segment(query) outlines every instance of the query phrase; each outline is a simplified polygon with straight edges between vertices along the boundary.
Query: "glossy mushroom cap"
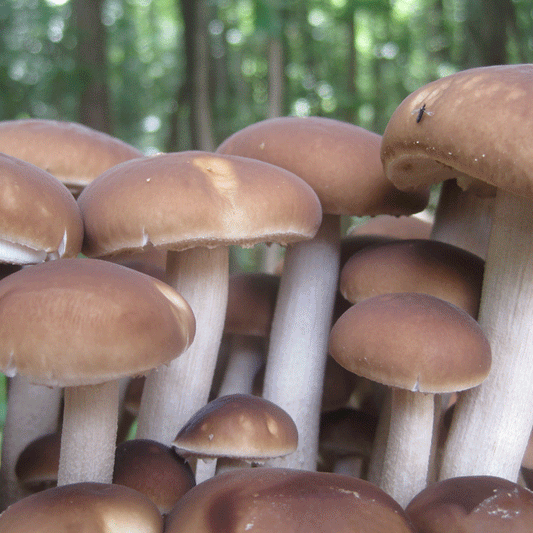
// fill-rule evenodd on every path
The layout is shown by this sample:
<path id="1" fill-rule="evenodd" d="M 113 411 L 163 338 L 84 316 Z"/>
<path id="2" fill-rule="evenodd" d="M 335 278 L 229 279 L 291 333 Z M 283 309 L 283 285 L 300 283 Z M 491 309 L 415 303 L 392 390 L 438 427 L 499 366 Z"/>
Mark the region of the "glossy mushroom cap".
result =
<path id="1" fill-rule="evenodd" d="M 117 445 L 113 477 L 113 483 L 126 486 L 141 492 L 151 499 L 157 506 L 161 514 L 167 514 L 179 499 L 195 485 L 194 475 L 189 465 L 169 447 L 155 441 L 142 439 L 133 439 Z"/>
<path id="2" fill-rule="evenodd" d="M 113 166 L 127 160 L 144 156 L 141 151 L 114 137 L 77 123 L 39 119 L 23 119 L 0 122 L 0 151 L 29 162 L 50 173 L 62 182 L 76 195 L 97 176 Z"/>
<path id="3" fill-rule="evenodd" d="M 384 213 L 396 215 L 409 214 L 420 211 L 426 206 L 428 199 L 427 192 L 405 193 L 395 189 L 385 177 L 379 158 L 381 136 L 361 128 L 341 121 L 319 117 L 282 117 L 262 121 L 251 125 L 233 134 L 220 145 L 216 152 L 239 155 L 268 162 L 293 172 L 311 185 L 320 199 L 324 213 L 342 215 L 370 216 Z"/>
<path id="4" fill-rule="evenodd" d="M 194 335 L 194 319 L 191 309 L 181 296 L 165 284 L 145 275 L 121 266 L 103 261 L 86 259 L 69 259 L 28 267 L 5 278 L 0 283 L 0 369 L 9 376 L 19 372 L 34 383 L 51 386 L 68 386 L 98 384 L 125 376 L 144 374 L 150 369 L 173 359 L 188 347 Z"/>
<path id="5" fill-rule="evenodd" d="M 343 366 L 354 373 L 380 383 L 412 391 L 439 393 L 458 391 L 473 387 L 485 379 L 490 369 L 491 353 L 489 344 L 479 325 L 470 315 L 449 303 L 429 295 L 413 293 L 397 293 L 377 296 L 365 300 L 353 306 L 341 316 L 332 328 L 329 345 L 331 355 Z"/>
<path id="6" fill-rule="evenodd" d="M 251 461 L 259 461 L 288 454 L 296 449 L 298 441 L 297 429 L 291 417 L 282 409 L 271 402 L 258 397 L 244 394 L 232 394 L 217 398 L 198 411 L 180 431 L 172 443 L 178 453 L 184 457 L 192 456 L 204 458 L 227 457 L 245 459 Z"/>
<path id="7" fill-rule="evenodd" d="M 161 533 L 163 529 L 163 520 L 156 506 L 149 498 L 134 490 L 124 486 L 96 483 L 78 483 L 45 490 L 18 501 L 0 515 L 0 532 L 5 533 L 53 533 L 70 531 L 98 533 L 112 533 L 141 531 L 145 533 Z"/>
<path id="8" fill-rule="evenodd" d="M 347 261 L 342 270 L 339 283 L 341 293 L 348 301 L 355 303 L 375 295 L 399 292 L 415 292 L 429 294 L 454 304 L 467 312 L 475 318 L 478 312 L 481 295 L 484 267 L 484 260 L 460 248 L 434 240 L 414 239 L 364 248 L 356 253 Z"/>
<path id="9" fill-rule="evenodd" d="M 407 506 L 406 511 L 419 533 L 474 533 L 497 532 L 520 533 L 530 532 L 533 522 L 533 493 L 517 484 L 502 478 L 490 476 L 464 476 L 466 477 L 451 478 L 434 484 L 419 493 Z"/>
<path id="10" fill-rule="evenodd" d="M 169 515 L 166 524 L 166 533 L 175 533 L 192 530 L 196 533 L 214 533 L 222 531 L 228 533 L 250 531 L 257 533 L 283 532 L 287 531 L 313 533 L 332 531 L 339 533 L 414 533 L 414 529 L 399 505 L 381 490 L 367 482 L 347 476 L 279 468 L 256 468 L 238 470 L 217 476 L 196 486 L 181 499 Z"/>
<path id="11" fill-rule="evenodd" d="M 251 246 L 260 242 L 278 242 L 284 244 L 313 237 L 321 223 L 321 209 L 317 196 L 308 185 L 292 173 L 269 164 L 240 157 L 233 157 L 193 151 L 158 155 L 121 164 L 103 174 L 82 192 L 78 200 L 83 216 L 86 228 L 84 251 L 88 256 L 112 255 L 124 251 L 140 250 L 150 243 L 157 247 L 179 250 L 202 246 L 209 247 L 236 245 Z"/>
<path id="12" fill-rule="evenodd" d="M 80 252 L 83 238 L 83 225 L 80 212 L 74 199 L 65 186 L 50 174 L 29 163 L 8 155 L 0 154 L 0 230 L 2 237 L 0 243 L 0 261 L 16 264 L 28 264 L 37 263 L 50 259 L 74 257 Z"/>
<path id="13" fill-rule="evenodd" d="M 531 171 L 533 147 L 522 139 L 529 139 L 533 112 L 530 102 L 533 97 L 533 64 L 483 67 L 465 70 L 429 83 L 408 96 L 393 113 L 383 135 L 381 154 L 386 176 L 400 189 L 405 190 L 435 184 L 455 177 L 462 188 L 467 188 L 476 179 L 476 187 L 486 190 L 488 185 L 505 189 L 519 196 L 533 196 L 533 182 Z M 419 111 L 425 104 L 425 111 L 418 122 Z"/>
<path id="14" fill-rule="evenodd" d="M 362 224 L 354 226 L 348 231 L 347 236 L 368 235 L 380 236 L 401 239 L 429 239 L 432 227 L 432 223 L 415 216 L 402 216 L 398 217 L 390 215 L 378 215 L 371 218 Z"/>

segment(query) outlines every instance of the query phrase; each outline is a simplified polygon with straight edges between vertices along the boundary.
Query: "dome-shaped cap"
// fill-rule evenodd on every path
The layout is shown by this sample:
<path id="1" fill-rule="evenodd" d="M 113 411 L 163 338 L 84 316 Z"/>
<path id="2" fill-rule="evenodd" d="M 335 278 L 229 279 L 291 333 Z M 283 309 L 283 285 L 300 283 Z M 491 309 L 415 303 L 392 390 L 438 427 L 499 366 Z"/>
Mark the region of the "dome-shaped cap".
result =
<path id="1" fill-rule="evenodd" d="M 0 151 L 29 162 L 47 171 L 65 184 L 73 193 L 77 193 L 97 176 L 113 166 L 127 160 L 144 156 L 141 151 L 114 137 L 77 123 L 40 119 L 22 119 L 0 122 Z"/>
<path id="2" fill-rule="evenodd" d="M 121 164 L 106 172 L 85 189 L 78 199 L 86 229 L 84 251 L 89 256 L 111 255 L 126 250 L 138 250 L 150 243 L 157 247 L 179 250 L 200 246 L 212 247 L 232 245 L 251 246 L 260 242 L 278 242 L 284 244 L 313 237 L 320 225 L 322 214 L 317 196 L 307 184 L 292 173 L 269 164 L 250 159 L 192 151 L 158 155 Z"/>
<path id="3" fill-rule="evenodd" d="M 65 186 L 50 174 L 31 164 L 9 155 L 0 154 L 0 261 L 18 264 L 38 263 L 46 260 L 67 257 L 74 257 L 80 252 L 83 238 L 83 225 L 80 212 L 74 199 Z"/>
<path id="4" fill-rule="evenodd" d="M 381 295 L 366 299 L 352 307 L 341 316 L 332 328 L 329 344 L 330 354 L 344 367 L 356 374 L 387 385 L 414 391 L 437 393 L 463 390 L 479 384 L 486 378 L 490 369 L 491 361 L 490 345 L 478 324 L 472 317 L 452 304 L 430 295 L 415 293 L 397 293 Z"/>
<path id="5" fill-rule="evenodd" d="M 98 260 L 82 259 L 67 259 L 28 267 L 7 277 L 0 281 L 0 370 L 10 376 L 18 372 L 34 383 L 51 386 L 67 386 L 96 384 L 127 376 L 142 374 L 177 357 L 193 340 L 195 323 L 191 309 L 182 297 L 167 285 L 148 276 L 119 265 Z"/>
<path id="6" fill-rule="evenodd" d="M 339 533 L 414 533 L 414 529 L 400 505 L 378 487 L 360 479 L 336 474 L 277 468 L 253 468 L 237 470 L 217 476 L 196 486 L 181 499 L 169 515 L 166 524 L 166 533 L 193 531 L 197 533 L 235 533 L 249 531 L 256 533 L 289 532 L 321 533 L 332 531 Z"/>
<path id="7" fill-rule="evenodd" d="M 72 531 L 98 533 L 140 532 L 147 533 L 161 533 L 163 529 L 163 520 L 155 504 L 143 494 L 124 486 L 99 483 L 77 483 L 48 489 L 32 495 L 19 501 L 12 505 L 0 515 L 0 532 L 5 533 L 54 533 Z"/>
<path id="8" fill-rule="evenodd" d="M 464 189 L 474 180 L 486 190 L 486 184 L 507 190 L 519 196 L 533 196 L 533 179 L 531 171 L 533 148 L 529 142 L 533 121 L 533 64 L 482 67 L 465 70 L 429 83 L 408 96 L 393 113 L 383 135 L 381 155 L 386 175 L 398 188 L 404 190 L 431 185 L 455 177 Z"/>
<path id="9" fill-rule="evenodd" d="M 385 213 L 396 215 L 409 214 L 423 210 L 428 201 L 428 194 L 424 191 L 409 193 L 399 191 L 385 178 L 379 156 L 381 136 L 345 122 L 321 117 L 281 117 L 266 120 L 253 124 L 233 134 L 220 145 L 216 152 L 244 156 L 268 162 L 291 171 L 311 185 L 321 200 L 323 212 L 329 214 L 365 216 Z"/>

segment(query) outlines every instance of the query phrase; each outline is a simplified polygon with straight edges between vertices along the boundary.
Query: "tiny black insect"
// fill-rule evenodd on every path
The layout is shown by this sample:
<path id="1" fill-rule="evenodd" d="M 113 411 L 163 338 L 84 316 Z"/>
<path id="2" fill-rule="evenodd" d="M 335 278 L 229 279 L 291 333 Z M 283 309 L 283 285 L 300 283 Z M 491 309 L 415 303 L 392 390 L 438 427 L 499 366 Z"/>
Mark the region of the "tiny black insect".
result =
<path id="1" fill-rule="evenodd" d="M 424 113 L 425 113 L 430 116 L 432 116 L 434 112 L 428 111 L 426 109 L 426 104 L 424 103 L 421 107 L 416 109 L 411 112 L 411 114 L 413 114 L 417 113 L 416 122 L 416 123 L 420 123 L 423 117 Z"/>

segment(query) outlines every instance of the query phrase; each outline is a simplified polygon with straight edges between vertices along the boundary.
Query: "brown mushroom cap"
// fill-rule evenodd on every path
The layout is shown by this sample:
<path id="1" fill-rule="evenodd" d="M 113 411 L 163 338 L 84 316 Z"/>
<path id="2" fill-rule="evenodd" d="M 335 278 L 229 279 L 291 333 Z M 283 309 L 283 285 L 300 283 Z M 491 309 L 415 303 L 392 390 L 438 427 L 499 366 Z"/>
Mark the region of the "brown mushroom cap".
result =
<path id="1" fill-rule="evenodd" d="M 204 458 L 229 457 L 257 461 L 289 454 L 296 449 L 298 441 L 298 433 L 293 420 L 284 410 L 271 402 L 255 396 L 243 394 L 232 394 L 217 398 L 198 411 L 180 431 L 172 443 L 179 454 L 185 457 L 192 456 Z"/>
<path id="2" fill-rule="evenodd" d="M 83 215 L 86 230 L 84 252 L 90 256 L 111 255 L 123 251 L 141 249 L 149 243 L 157 247 L 179 250 L 200 246 L 214 247 L 232 245 L 251 246 L 260 242 L 278 242 L 284 244 L 313 237 L 321 223 L 321 208 L 317 197 L 309 186 L 292 173 L 269 164 L 244 158 L 191 151 L 158 155 L 121 164 L 106 172 L 85 189 L 78 200 Z"/>
<path id="3" fill-rule="evenodd" d="M 67 189 L 50 174 L 29 163 L 8 155 L 0 154 L 0 232 L 7 249 L 2 255 L 0 261 L 15 263 L 36 263 L 51 258 L 74 257 L 80 252 L 83 236 L 83 225 L 80 212 L 74 199 Z M 27 249 L 28 254 L 18 251 L 21 247 Z M 22 254 L 21 259 L 17 259 L 20 252 Z M 30 259 L 23 259 L 27 254 Z"/>
<path id="4" fill-rule="evenodd" d="M 293 172 L 311 185 L 320 198 L 324 213 L 330 214 L 363 216 L 387 213 L 395 215 L 409 214 L 420 211 L 427 205 L 428 197 L 425 192 L 405 193 L 394 188 L 384 176 L 379 157 L 381 137 L 362 128 L 337 120 L 319 117 L 282 117 L 262 121 L 251 125 L 233 134 L 218 147 L 217 153 L 233 154 L 269 162 Z"/>
<path id="5" fill-rule="evenodd" d="M 141 492 L 151 499 L 157 506 L 161 514 L 167 514 L 180 498 L 195 485 L 194 475 L 190 466 L 169 447 L 152 440 L 142 439 L 133 439 L 119 444 L 116 450 L 113 477 L 113 483 L 126 486 Z"/>
<path id="6" fill-rule="evenodd" d="M 145 275 L 122 266 L 98 260 L 80 259 L 69 259 L 28 267 L 5 278 L 0 283 L 0 367 L 7 375 L 19 372 L 34 383 L 51 386 L 66 386 L 103 383 L 124 376 L 143 374 L 150 369 L 172 360 L 190 344 L 194 334 L 194 319 L 191 309 L 181 296 L 165 284 Z"/>
<path id="7" fill-rule="evenodd" d="M 29 162 L 48 172 L 64 183 L 68 188 L 77 193 L 97 176 L 113 166 L 127 160 L 144 156 L 139 150 L 114 137 L 77 123 L 38 119 L 23 119 L 0 122 L 0 151 Z"/>
<path id="8" fill-rule="evenodd" d="M 12 505 L 0 515 L 0 532 L 33 533 L 56 533 L 60 531 L 71 531 L 99 533 L 109 533 L 117 531 L 141 531 L 147 533 L 161 533 L 163 529 L 163 520 L 155 504 L 143 494 L 124 486 L 98 483 L 78 483 L 45 490 L 23 499 Z"/>
<path id="9" fill-rule="evenodd" d="M 380 294 L 399 292 L 417 292 L 430 294 L 449 302 L 465 310 L 475 318 L 479 308 L 484 267 L 484 260 L 462 249 L 446 243 L 431 240 L 415 239 L 362 248 L 347 261 L 342 270 L 339 283 L 341 293 L 349 302 L 356 303 L 366 298 Z"/>
<path id="10" fill-rule="evenodd" d="M 491 361 L 490 346 L 480 327 L 472 317 L 452 304 L 429 295 L 414 293 L 397 293 L 371 297 L 353 306 L 341 316 L 332 328 L 329 345 L 331 355 L 344 367 L 356 374 L 387 385 L 414 391 L 439 393 L 463 390 L 481 383 L 489 373 Z"/>
<path id="11" fill-rule="evenodd" d="M 196 533 L 213 533 L 223 531 L 227 533 L 250 531 L 257 533 L 283 532 L 287 531 L 313 533 L 332 531 L 339 533 L 368 533 L 372 532 L 403 533 L 415 531 L 399 504 L 378 488 L 366 481 L 342 475 L 278 468 L 254 468 L 237 470 L 217 476 L 196 486 L 182 498 L 168 516 L 165 533 L 192 531 Z"/>
<path id="12" fill-rule="evenodd" d="M 408 96 L 393 113 L 383 135 L 381 155 L 387 177 L 401 190 L 427 186 L 455 177 L 462 188 L 466 188 L 473 180 L 507 190 L 519 196 L 533 196 L 533 182 L 531 170 L 533 147 L 523 139 L 529 139 L 533 117 L 533 64 L 483 67 L 465 70 L 429 83 Z M 419 111 L 425 104 L 425 112 L 417 123 Z"/>
<path id="13" fill-rule="evenodd" d="M 432 223 L 414 216 L 403 216 L 397 217 L 390 215 L 378 215 L 357 226 L 353 226 L 347 233 L 348 236 L 369 235 L 403 239 L 429 239 L 432 227 Z"/>
<path id="14" fill-rule="evenodd" d="M 530 532 L 533 521 L 533 493 L 517 484 L 502 478 L 490 476 L 465 476 L 445 480 L 431 485 L 416 496 L 405 509 L 419 533 L 463 533 L 504 532 L 523 533 Z"/>

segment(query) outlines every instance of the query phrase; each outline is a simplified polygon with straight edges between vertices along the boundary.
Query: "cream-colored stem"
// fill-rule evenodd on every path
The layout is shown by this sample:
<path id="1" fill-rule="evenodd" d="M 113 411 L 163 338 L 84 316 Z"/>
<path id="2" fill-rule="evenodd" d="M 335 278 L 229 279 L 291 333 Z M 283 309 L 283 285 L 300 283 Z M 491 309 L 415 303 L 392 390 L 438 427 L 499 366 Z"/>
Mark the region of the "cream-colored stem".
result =
<path id="1" fill-rule="evenodd" d="M 384 461 L 381 483 L 381 488 L 395 499 L 404 509 L 412 498 L 426 487 L 433 429 L 434 405 L 434 395 L 394 388 L 392 394 L 391 417 L 389 435 Z"/>
<path id="2" fill-rule="evenodd" d="M 223 379 L 218 392 L 218 396 L 241 393 L 242 394 L 251 394 L 253 390 L 253 381 L 256 374 L 265 360 L 266 355 L 264 352 L 264 339 L 252 336 L 233 334 L 230 339 L 230 352 Z"/>
<path id="3" fill-rule="evenodd" d="M 21 375 L 18 374 L 10 378 L 6 417 L 2 438 L 2 454 L 0 470 L 0 486 L 2 486 L 2 497 L 1 510 L 24 496 L 28 495 L 18 483 L 15 471 L 16 463 L 20 454 L 27 445 L 39 437 L 57 431 L 59 420 L 60 407 L 62 392 L 61 388 L 56 388 L 34 385 Z"/>
<path id="4" fill-rule="evenodd" d="M 299 243 L 288 248 L 280 284 L 270 337 L 263 396 L 287 411 L 295 421 L 299 436 L 298 448 L 295 452 L 279 459 L 267 461 L 268 465 L 316 471 L 318 450 L 318 434 L 327 347 L 338 280 L 340 247 L 340 221 L 338 216 L 325 215 L 318 233 L 312 240 Z"/>
<path id="5" fill-rule="evenodd" d="M 64 393 L 65 401 L 62 430 L 60 460 L 58 475 L 58 485 L 63 485 L 81 482 L 88 482 L 111 483 L 114 464 L 118 415 L 119 389 L 119 383 L 117 379 L 103 384 L 66 388 Z"/>
<path id="6" fill-rule="evenodd" d="M 211 478 L 215 475 L 217 467 L 217 459 L 198 459 L 196 463 L 195 475 L 196 485 Z"/>
<path id="7" fill-rule="evenodd" d="M 487 254 L 494 202 L 494 198 L 477 196 L 472 192 L 464 191 L 457 186 L 454 180 L 449 180 L 443 183 L 436 212 L 431 234 L 432 239 L 459 247 L 485 259 Z"/>
<path id="8" fill-rule="evenodd" d="M 521 198 L 499 190 L 497 195 L 489 249 L 486 264 L 479 317 L 479 323 L 487 336 L 492 348 L 492 366 L 489 376 L 480 386 L 461 394 L 455 408 L 452 424 L 445 448 L 440 479 L 469 475 L 493 475 L 516 481 L 533 423 L 533 395 L 531 389 L 533 381 L 533 212 L 530 199 Z"/>
<path id="9" fill-rule="evenodd" d="M 387 445 L 390 424 L 392 397 L 392 390 L 388 388 L 385 393 L 379 415 L 378 423 L 372 447 L 368 470 L 368 480 L 375 485 L 380 486 L 382 476 L 384 459 Z"/>
<path id="10" fill-rule="evenodd" d="M 225 246 L 213 249 L 196 248 L 180 252 L 167 252 L 167 282 L 181 294 L 192 308 L 196 321 L 196 331 L 194 339 L 189 349 L 168 365 L 160 367 L 148 375 L 145 384 L 139 414 L 137 438 L 153 439 L 164 444 L 169 445 L 182 427 L 194 413 L 207 403 L 208 399 L 223 331 L 227 301 L 229 276 L 228 263 L 228 250 Z"/>

